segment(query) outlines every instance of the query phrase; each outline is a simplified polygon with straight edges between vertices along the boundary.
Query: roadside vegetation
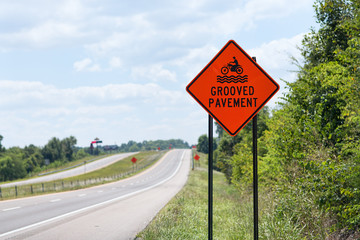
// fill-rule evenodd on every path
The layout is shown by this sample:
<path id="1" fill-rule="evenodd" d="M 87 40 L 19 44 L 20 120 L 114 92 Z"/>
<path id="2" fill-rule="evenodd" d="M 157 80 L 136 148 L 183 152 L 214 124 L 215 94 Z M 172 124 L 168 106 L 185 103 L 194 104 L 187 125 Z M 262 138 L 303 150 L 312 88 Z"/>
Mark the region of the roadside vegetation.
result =
<path id="1" fill-rule="evenodd" d="M 331 240 L 336 239 L 360 239 L 360 58 L 360 0 L 314 0 L 315 17 L 320 26 L 304 36 L 300 49 L 303 59 L 292 59 L 298 67 L 296 82 L 287 83 L 287 93 L 283 97 L 277 108 L 271 111 L 264 107 L 258 115 L 258 147 L 260 191 L 263 204 L 260 219 L 260 239 L 306 239 L 310 240 L 323 239 Z M 239 203 L 231 209 L 232 214 L 222 213 L 214 218 L 219 220 L 214 223 L 214 232 L 221 231 L 223 235 L 217 233 L 217 239 L 252 239 L 248 234 L 234 236 L 225 232 L 240 232 L 251 228 L 250 212 L 234 220 L 226 226 L 218 222 L 230 219 L 239 212 L 245 212 L 250 200 L 249 189 L 252 182 L 252 123 L 250 122 L 237 136 L 231 137 L 217 124 L 218 138 L 214 144 L 217 148 L 214 153 L 214 168 L 223 173 L 229 186 L 216 182 L 214 186 L 220 185 L 222 189 L 234 189 L 233 197 Z M 191 174 L 189 183 L 186 187 L 159 216 L 154 222 L 154 226 L 141 235 L 145 239 L 205 239 L 206 211 L 201 195 L 207 186 L 198 186 L 202 172 L 195 171 Z M 206 135 L 201 135 L 198 142 L 198 150 L 207 153 L 208 140 Z M 215 202 L 221 202 L 228 198 L 227 194 L 219 194 L 218 188 Z M 183 228 L 177 230 L 175 226 L 184 224 Z M 162 231 L 168 238 L 156 233 Z M 170 230 L 174 227 L 175 234 Z M 227 208 L 220 205 L 220 209 Z"/>
<path id="2" fill-rule="evenodd" d="M 207 155 L 199 153 L 195 153 L 200 155 L 200 166 L 196 165 L 195 170 L 191 171 L 188 181 L 184 188 L 160 212 L 144 231 L 138 234 L 137 240 L 200 239 L 207 239 L 208 233 L 208 195 L 207 188 L 208 184 L 207 159 Z M 229 184 L 224 174 L 215 171 L 213 177 L 214 177 L 213 194 L 213 239 L 226 240 L 253 239 L 253 214 L 252 193 L 250 185 L 244 185 L 240 190 L 237 186 Z M 286 240 L 297 239 L 301 239 L 301 226 L 291 224 L 291 216 L 279 220 L 273 215 L 274 207 L 274 196 L 272 192 L 261 186 L 259 193 L 259 204 L 260 221 L 259 225 L 260 235 L 260 239 L 282 239 Z"/>

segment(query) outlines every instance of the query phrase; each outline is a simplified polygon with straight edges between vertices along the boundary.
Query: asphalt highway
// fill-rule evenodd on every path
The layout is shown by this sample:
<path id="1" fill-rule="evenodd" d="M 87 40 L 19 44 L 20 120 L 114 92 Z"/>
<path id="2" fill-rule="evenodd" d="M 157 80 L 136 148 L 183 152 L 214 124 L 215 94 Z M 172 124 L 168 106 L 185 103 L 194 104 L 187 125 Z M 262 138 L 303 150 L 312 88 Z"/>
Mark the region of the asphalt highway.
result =
<path id="1" fill-rule="evenodd" d="M 0 202 L 0 239 L 77 239 L 112 239 L 123 240 L 134 239 L 135 235 L 145 227 L 162 207 L 181 189 L 186 182 L 190 167 L 191 150 L 173 150 L 169 152 L 151 168 L 140 174 L 128 179 L 91 188 L 74 191 Z"/>

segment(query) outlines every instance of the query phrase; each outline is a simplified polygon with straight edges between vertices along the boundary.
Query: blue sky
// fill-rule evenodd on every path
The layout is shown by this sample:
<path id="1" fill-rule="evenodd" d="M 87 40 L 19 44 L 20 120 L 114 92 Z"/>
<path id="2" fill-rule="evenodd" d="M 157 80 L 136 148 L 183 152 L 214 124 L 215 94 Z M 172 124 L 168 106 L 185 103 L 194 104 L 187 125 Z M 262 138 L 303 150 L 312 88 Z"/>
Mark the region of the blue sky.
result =
<path id="1" fill-rule="evenodd" d="M 304 35 L 316 25 L 311 0 L 294 1 L 290 0 L 240 0 L 236 1 L 194 0 L 175 1 L 163 0 L 152 1 L 84 0 L 45 1 L 39 0 L 5 0 L 0 2 L 0 133 L 4 138 L 2 143 L 5 147 L 18 146 L 23 147 L 30 144 L 44 146 L 51 137 L 65 138 L 72 135 L 77 138 L 79 146 L 88 146 L 95 137 L 102 139 L 104 144 L 119 144 L 132 140 L 136 141 L 180 138 L 193 145 L 201 134 L 207 133 L 207 114 L 185 91 L 186 86 L 231 38 L 235 40 L 250 56 L 256 56 L 259 64 L 266 71 L 280 84 L 282 90 L 267 104 L 274 108 L 284 89 L 284 84 L 279 80 L 293 81 L 297 75 L 292 71 L 297 69 L 291 64 L 290 55 L 302 61 L 298 48 Z"/>

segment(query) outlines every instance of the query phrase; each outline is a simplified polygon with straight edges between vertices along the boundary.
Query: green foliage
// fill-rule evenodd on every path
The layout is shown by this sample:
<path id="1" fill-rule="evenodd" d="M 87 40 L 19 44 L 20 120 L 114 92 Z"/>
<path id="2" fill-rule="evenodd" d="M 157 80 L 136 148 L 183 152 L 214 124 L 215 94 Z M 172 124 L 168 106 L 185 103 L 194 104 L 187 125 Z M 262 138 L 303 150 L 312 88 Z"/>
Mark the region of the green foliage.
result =
<path id="1" fill-rule="evenodd" d="M 348 89 L 346 83 L 352 78 L 347 69 L 336 62 L 329 62 L 317 66 L 307 71 L 300 72 L 297 82 L 289 84 L 291 91 L 286 99 L 289 106 L 293 109 L 292 116 L 299 126 L 299 130 L 303 136 L 313 142 L 320 141 L 327 145 L 334 145 L 342 140 L 342 133 L 341 128 L 345 120 L 342 112 L 349 100 L 344 97 L 349 95 Z"/>
<path id="2" fill-rule="evenodd" d="M 73 136 L 69 136 L 71 137 L 66 138 L 61 141 L 62 151 L 66 160 L 70 161 L 74 160 L 73 153 L 74 155 L 74 148 L 77 143 L 77 139 Z"/>
<path id="3" fill-rule="evenodd" d="M 348 32 L 344 25 L 344 21 L 347 21 L 352 18 L 351 6 L 351 2 L 347 0 L 316 0 L 314 6 L 318 23 L 320 24 L 320 28 L 317 32 L 314 30 L 304 38 L 303 43 L 302 53 L 308 66 L 312 67 L 319 64 L 335 60 L 335 51 L 340 50 L 338 49 L 345 50 L 348 46 L 348 41 L 350 37 Z"/>
<path id="4" fill-rule="evenodd" d="M 31 175 L 31 173 L 38 171 L 45 165 L 45 159 L 49 159 L 52 164 L 62 165 L 66 161 L 70 161 L 74 160 L 75 152 L 75 145 L 77 141 L 75 137 L 71 136 L 60 141 L 58 138 L 53 138 L 42 148 L 37 147 L 33 145 L 26 146 L 22 149 L 18 147 L 14 147 L 10 148 L 3 152 L 0 156 L 0 180 L 5 181 L 13 180 L 26 177 L 27 174 Z"/>
<path id="5" fill-rule="evenodd" d="M 49 140 L 49 141 L 44 147 L 42 150 L 42 155 L 43 155 L 45 159 L 49 159 L 51 163 L 57 161 L 65 162 L 66 161 L 70 161 L 74 160 L 74 149 L 77 142 L 76 138 L 72 136 L 69 137 L 62 140 L 61 140 L 55 137 Z"/>
<path id="6" fill-rule="evenodd" d="M 4 136 L 0 135 L 0 155 L 2 151 L 3 153 L 5 150 L 5 148 L 3 147 L 1 143 L 3 139 L 3 137 Z"/>
<path id="7" fill-rule="evenodd" d="M 148 140 L 150 141 L 145 140 L 142 142 L 138 142 L 138 143 L 132 140 L 128 141 L 128 143 L 124 143 L 120 146 L 118 147 L 118 151 L 124 152 L 143 151 L 158 150 L 156 149 L 160 148 L 160 150 L 166 150 L 170 148 L 168 147 L 175 148 L 188 148 L 190 147 L 188 143 L 180 139 L 172 139 L 168 140 Z"/>
<path id="8" fill-rule="evenodd" d="M 240 132 L 240 133 L 233 137 L 228 134 L 224 131 L 221 132 L 222 135 L 219 136 L 219 145 L 217 149 L 214 154 L 216 169 L 217 169 L 224 173 L 229 183 L 230 182 L 237 183 L 238 180 L 249 182 L 251 177 L 250 176 L 252 173 L 252 121 L 244 127 Z M 258 114 L 258 139 L 262 139 L 264 135 L 268 128 L 267 124 L 270 114 L 268 107 L 264 107 Z M 260 144 L 258 145 L 259 151 L 259 156 L 263 157 L 268 150 Z"/>
<path id="9" fill-rule="evenodd" d="M 84 150 L 86 149 L 79 149 L 77 152 L 76 150 L 75 157 L 76 160 L 84 158 L 90 155 Z"/>
<path id="10" fill-rule="evenodd" d="M 0 179 L 3 181 L 16 180 L 14 179 L 22 178 L 26 176 L 26 171 L 24 166 L 20 158 L 20 156 L 11 154 L 11 156 L 7 156 L 0 159 Z"/>
<path id="11" fill-rule="evenodd" d="M 303 192 L 310 196 L 307 215 L 312 216 L 314 211 L 318 212 L 322 215 L 327 213 L 336 218 L 337 222 L 336 228 L 345 228 L 356 229 L 360 227 L 359 196 L 359 143 L 359 113 L 360 101 L 359 60 L 360 52 L 358 37 L 351 37 L 359 35 L 359 5 L 350 1 L 327 0 L 323 1 L 317 1 L 315 7 L 321 27 L 318 32 L 314 32 L 304 40 L 303 53 L 306 61 L 305 65 L 299 72 L 297 81 L 288 85 L 290 91 L 285 98 L 285 103 L 279 114 L 275 113 L 269 125 L 270 130 L 267 136 L 267 143 L 269 147 L 269 156 L 283 163 L 283 171 L 287 180 L 283 182 L 287 188 L 295 187 L 295 193 Z M 283 191 L 280 195 L 286 199 L 292 196 Z M 278 207 L 281 208 L 289 204 L 285 202 L 279 202 Z M 297 203 L 291 210 L 298 209 L 301 204 Z M 298 215 L 296 219 L 306 219 L 306 216 Z M 319 221 L 326 222 L 324 218 L 320 216 Z M 281 128 L 275 125 L 281 123 Z M 306 230 L 307 234 L 312 230 Z M 357 25 L 353 23 L 357 20 Z"/>
<path id="12" fill-rule="evenodd" d="M 203 153 L 207 153 L 209 152 L 209 148 L 208 143 L 209 142 L 208 138 L 206 134 L 201 135 L 198 139 L 197 148 L 198 151 Z"/>
<path id="13" fill-rule="evenodd" d="M 209 140 L 206 134 L 201 135 L 198 139 L 197 150 L 200 152 L 205 153 L 209 153 Z M 216 141 L 213 138 L 213 149 L 215 150 L 217 147 Z"/>

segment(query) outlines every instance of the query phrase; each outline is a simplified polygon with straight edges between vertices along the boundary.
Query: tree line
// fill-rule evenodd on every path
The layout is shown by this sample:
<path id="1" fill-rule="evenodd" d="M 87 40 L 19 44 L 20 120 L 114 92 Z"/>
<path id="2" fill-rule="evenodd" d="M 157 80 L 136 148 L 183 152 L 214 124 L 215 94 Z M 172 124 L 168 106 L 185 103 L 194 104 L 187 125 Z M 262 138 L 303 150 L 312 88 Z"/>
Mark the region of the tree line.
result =
<path id="1" fill-rule="evenodd" d="M 162 150 L 166 150 L 174 148 L 190 148 L 189 144 L 185 141 L 180 139 L 170 139 L 168 140 L 145 140 L 141 142 L 138 142 L 131 140 L 118 146 L 118 150 L 122 152 L 132 152 L 143 151 L 158 150 L 158 149 Z"/>
<path id="2" fill-rule="evenodd" d="M 189 144 L 181 139 L 159 140 L 155 140 L 136 142 L 131 140 L 118 146 L 113 144 L 109 149 L 102 146 L 96 146 L 94 150 L 89 147 L 82 148 L 76 146 L 78 140 L 73 136 L 68 137 L 61 140 L 55 137 L 51 138 L 44 147 L 38 147 L 32 144 L 23 148 L 17 147 L 13 147 L 6 149 L 1 145 L 4 136 L 0 135 L 0 181 L 9 181 L 18 179 L 33 175 L 44 170 L 49 165 L 54 167 L 58 167 L 68 162 L 84 158 L 91 155 L 99 155 L 111 152 L 131 152 L 157 150 L 166 150 L 174 148 L 189 148 Z"/>
<path id="3" fill-rule="evenodd" d="M 17 147 L 13 147 L 6 149 L 1 145 L 1 141 L 4 139 L 0 134 L 0 181 L 8 181 L 26 177 L 28 175 L 34 172 L 39 172 L 44 166 L 55 163 L 58 165 L 81 158 L 89 154 L 83 149 L 74 148 L 77 142 L 75 137 L 71 136 L 61 140 L 55 137 L 49 140 L 47 144 L 43 147 L 38 147 L 32 144 L 23 148 Z"/>
<path id="4" fill-rule="evenodd" d="M 287 91 L 276 109 L 271 111 L 265 107 L 258 113 L 258 142 L 259 176 L 262 186 L 274 195 L 274 216 L 280 222 L 285 219 L 302 232 L 303 239 L 324 239 L 324 233 L 358 231 L 360 227 L 360 33 L 360 2 L 356 0 L 316 0 L 314 4 L 315 14 L 319 26 L 318 30 L 313 29 L 304 37 L 300 48 L 303 58 L 302 62 L 292 59 L 298 67 L 296 82 L 287 82 Z M 214 154 L 214 168 L 224 172 L 229 182 L 241 189 L 251 186 L 252 180 L 252 121 L 237 136 L 231 137 L 217 124 L 217 148 Z M 198 145 L 204 140 L 201 136 Z"/>

